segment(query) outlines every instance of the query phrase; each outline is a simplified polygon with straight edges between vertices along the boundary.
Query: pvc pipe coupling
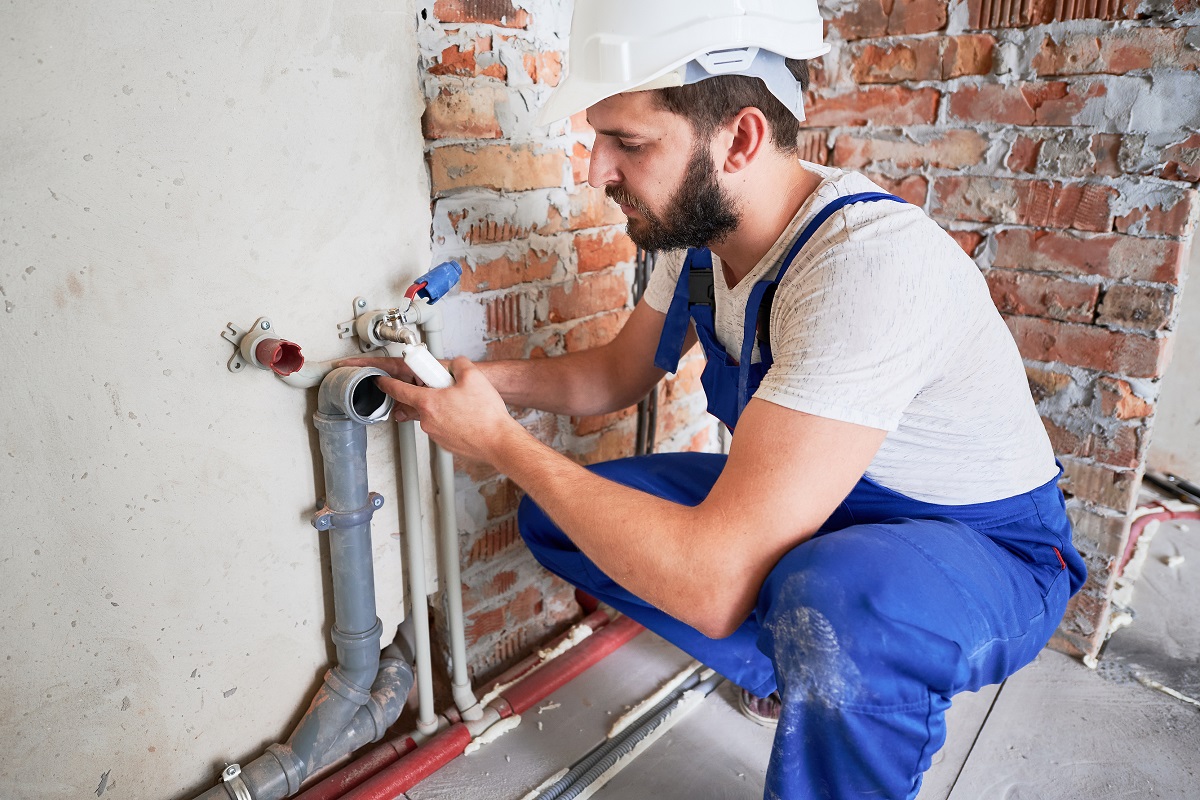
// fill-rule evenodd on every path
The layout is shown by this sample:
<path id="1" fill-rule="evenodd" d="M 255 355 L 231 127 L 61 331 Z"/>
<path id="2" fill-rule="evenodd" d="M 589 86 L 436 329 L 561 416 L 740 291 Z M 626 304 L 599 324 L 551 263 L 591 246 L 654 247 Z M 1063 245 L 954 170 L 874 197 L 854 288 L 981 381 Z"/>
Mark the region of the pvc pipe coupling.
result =
<path id="1" fill-rule="evenodd" d="M 318 412 L 328 415 L 341 415 L 356 423 L 366 425 L 378 423 L 389 419 L 395 401 L 378 387 L 375 377 L 388 377 L 387 372 L 375 367 L 341 367 L 331 371 L 322 381 L 318 394 Z"/>

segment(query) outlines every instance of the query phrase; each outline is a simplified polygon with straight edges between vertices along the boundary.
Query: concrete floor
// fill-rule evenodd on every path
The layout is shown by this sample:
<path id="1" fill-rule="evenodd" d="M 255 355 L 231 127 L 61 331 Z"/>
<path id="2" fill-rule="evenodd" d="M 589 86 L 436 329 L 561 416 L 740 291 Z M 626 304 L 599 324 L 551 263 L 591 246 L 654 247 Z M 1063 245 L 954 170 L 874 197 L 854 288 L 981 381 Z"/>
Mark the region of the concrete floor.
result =
<path id="1" fill-rule="evenodd" d="M 1200 564 L 1197 536 L 1178 523 L 1160 529 L 1134 597 L 1136 623 L 1113 636 L 1099 670 L 1091 670 L 1074 660 L 1048 650 L 1001 686 L 957 697 L 948 715 L 948 741 L 926 776 L 919 800 L 1077 800 L 1081 798 L 1200 798 L 1200 707 L 1145 686 L 1146 676 L 1190 689 L 1193 677 L 1200 683 L 1200 648 L 1192 615 L 1200 605 L 1200 580 L 1192 579 Z M 645 632 L 529 713 L 517 728 L 474 753 L 458 759 L 405 795 L 410 800 L 517 800 L 601 742 L 615 719 L 689 664 L 689 657 L 650 633 Z M 772 733 L 742 717 L 734 708 L 732 687 L 726 683 L 591 796 L 601 800 L 687 800 L 715 798 L 760 799 Z M 1183 554 L 1184 561 L 1167 567 L 1166 556 Z"/>

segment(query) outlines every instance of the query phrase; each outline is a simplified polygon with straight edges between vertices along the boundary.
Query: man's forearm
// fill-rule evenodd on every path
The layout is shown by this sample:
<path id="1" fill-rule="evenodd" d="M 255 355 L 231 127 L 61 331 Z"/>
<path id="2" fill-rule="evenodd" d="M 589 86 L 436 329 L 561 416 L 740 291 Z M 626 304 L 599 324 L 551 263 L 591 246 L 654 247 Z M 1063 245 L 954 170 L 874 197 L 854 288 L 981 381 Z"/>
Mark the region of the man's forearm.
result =
<path id="1" fill-rule="evenodd" d="M 508 405 L 573 416 L 585 416 L 608 413 L 637 402 L 641 395 L 633 388 L 624 386 L 617 376 L 612 375 L 605 347 L 546 358 L 481 362 L 477 364 Z"/>

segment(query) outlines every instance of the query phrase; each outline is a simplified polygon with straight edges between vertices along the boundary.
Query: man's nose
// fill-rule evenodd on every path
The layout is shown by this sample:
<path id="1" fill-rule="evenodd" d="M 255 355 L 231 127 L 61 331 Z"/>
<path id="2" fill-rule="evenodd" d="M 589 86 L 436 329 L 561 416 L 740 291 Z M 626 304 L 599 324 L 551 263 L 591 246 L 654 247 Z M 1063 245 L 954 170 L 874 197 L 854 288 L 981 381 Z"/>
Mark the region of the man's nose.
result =
<path id="1" fill-rule="evenodd" d="M 588 184 L 595 188 L 601 188 L 619 183 L 621 179 L 620 173 L 615 164 L 615 160 L 612 156 L 611 148 L 604 144 L 598 135 L 590 155 L 588 174 Z"/>

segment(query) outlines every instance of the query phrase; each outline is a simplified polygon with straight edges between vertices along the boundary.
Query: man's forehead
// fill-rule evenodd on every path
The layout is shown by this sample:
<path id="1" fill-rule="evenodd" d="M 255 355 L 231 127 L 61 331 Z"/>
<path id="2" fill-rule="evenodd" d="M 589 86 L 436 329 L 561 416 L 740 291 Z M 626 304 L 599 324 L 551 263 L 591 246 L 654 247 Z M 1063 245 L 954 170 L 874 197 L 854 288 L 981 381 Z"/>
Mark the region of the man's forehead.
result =
<path id="1" fill-rule="evenodd" d="M 655 103 L 649 92 L 627 92 L 607 98 L 589 107 L 585 113 L 587 121 L 597 133 L 622 138 L 633 138 L 657 135 L 671 125 L 672 113 Z"/>

